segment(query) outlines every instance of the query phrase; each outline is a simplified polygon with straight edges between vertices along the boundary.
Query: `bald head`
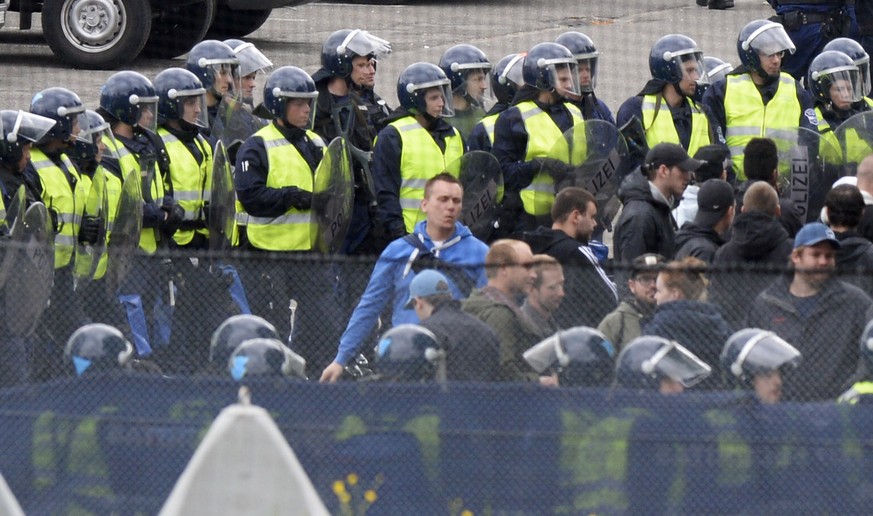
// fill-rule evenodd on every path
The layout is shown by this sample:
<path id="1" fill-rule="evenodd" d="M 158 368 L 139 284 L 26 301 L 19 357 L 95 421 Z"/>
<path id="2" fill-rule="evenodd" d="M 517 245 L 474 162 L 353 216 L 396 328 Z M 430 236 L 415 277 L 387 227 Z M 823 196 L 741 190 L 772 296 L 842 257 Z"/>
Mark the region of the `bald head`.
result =
<path id="1" fill-rule="evenodd" d="M 865 191 L 868 193 L 873 194 L 873 153 L 864 158 L 857 166 L 857 186 L 859 190 Z"/>
<path id="2" fill-rule="evenodd" d="M 743 200 L 742 212 L 746 212 L 757 211 L 765 213 L 773 218 L 778 215 L 779 205 L 778 196 L 775 189 L 769 184 L 763 181 L 756 181 L 747 189 L 744 195 Z"/>

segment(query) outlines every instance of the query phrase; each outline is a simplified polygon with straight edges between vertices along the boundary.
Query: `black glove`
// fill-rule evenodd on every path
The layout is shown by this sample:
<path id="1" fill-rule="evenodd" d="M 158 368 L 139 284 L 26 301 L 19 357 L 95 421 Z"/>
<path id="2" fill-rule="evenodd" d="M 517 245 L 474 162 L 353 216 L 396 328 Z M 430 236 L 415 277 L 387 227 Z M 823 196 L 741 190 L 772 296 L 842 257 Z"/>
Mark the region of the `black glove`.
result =
<path id="1" fill-rule="evenodd" d="M 55 234 L 59 233 L 61 229 L 59 225 L 59 215 L 58 211 L 54 208 L 50 208 L 47 210 L 51 220 L 53 230 Z"/>
<path id="2" fill-rule="evenodd" d="M 542 172 L 547 174 L 552 178 L 556 185 L 562 183 L 572 181 L 575 177 L 575 168 L 574 166 L 553 158 L 535 158 L 532 162 L 534 165 L 536 174 L 537 169 Z"/>
<path id="3" fill-rule="evenodd" d="M 176 203 L 166 200 L 170 198 L 165 198 L 164 204 L 160 207 L 166 216 L 160 226 L 162 232 L 171 237 L 181 226 L 184 220 L 184 209 Z"/>
<path id="4" fill-rule="evenodd" d="M 290 206 L 298 210 L 309 210 L 312 204 L 312 193 L 295 187 L 286 188 L 285 197 Z"/>
<path id="5" fill-rule="evenodd" d="M 331 196 L 328 192 L 321 192 L 312 195 L 312 209 L 317 211 L 323 214 L 326 209 Z"/>
<path id="6" fill-rule="evenodd" d="M 203 222 L 204 226 L 208 227 L 211 215 L 210 211 L 211 207 L 210 201 L 204 201 L 201 211 L 201 218 Z"/>
<path id="7" fill-rule="evenodd" d="M 100 230 L 103 225 L 103 218 L 88 215 L 82 217 L 78 238 L 79 243 L 97 244 L 98 242 Z"/>

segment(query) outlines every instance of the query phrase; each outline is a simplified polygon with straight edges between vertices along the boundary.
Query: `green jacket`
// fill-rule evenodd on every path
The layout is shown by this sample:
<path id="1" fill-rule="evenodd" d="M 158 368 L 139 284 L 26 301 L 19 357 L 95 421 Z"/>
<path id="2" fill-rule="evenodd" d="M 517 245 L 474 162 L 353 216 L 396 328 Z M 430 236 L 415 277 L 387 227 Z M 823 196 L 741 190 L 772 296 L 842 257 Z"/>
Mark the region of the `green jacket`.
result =
<path id="1" fill-rule="evenodd" d="M 652 313 L 645 313 L 639 308 L 638 304 L 623 300 L 615 310 L 605 316 L 597 328 L 615 346 L 616 351 L 620 351 L 627 343 L 641 335 L 642 319 L 649 317 Z"/>

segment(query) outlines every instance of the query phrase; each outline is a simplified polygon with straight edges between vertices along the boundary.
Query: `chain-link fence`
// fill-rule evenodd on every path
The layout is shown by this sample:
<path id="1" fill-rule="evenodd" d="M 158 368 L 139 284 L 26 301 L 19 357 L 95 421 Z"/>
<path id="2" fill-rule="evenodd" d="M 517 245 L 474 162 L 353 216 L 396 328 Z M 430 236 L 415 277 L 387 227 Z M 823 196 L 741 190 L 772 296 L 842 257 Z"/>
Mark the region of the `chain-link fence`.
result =
<path id="1" fill-rule="evenodd" d="M 708 302 L 686 299 L 644 307 L 623 287 L 623 301 L 640 309 L 640 329 L 676 340 L 710 366 L 711 378 L 677 396 L 613 387 L 547 387 L 531 382 L 379 381 L 379 361 L 373 350 L 392 319 L 388 309 L 358 349 L 378 374 L 361 379 L 346 375 L 336 386 L 315 383 L 337 352 L 337 345 L 373 270 L 374 258 L 250 255 L 221 258 L 171 253 L 134 262 L 121 292 L 141 273 L 139 302 L 121 301 L 99 281 L 63 283 L 56 273 L 52 303 L 31 335 L 17 334 L 8 322 L 30 303 L 27 290 L 5 288 L 4 373 L 25 371 L 23 382 L 0 391 L 0 471 L 28 514 L 156 514 L 218 412 L 237 398 L 232 364 L 210 362 L 210 336 L 226 317 L 248 310 L 267 319 L 295 352 L 307 359 L 309 381 L 279 376 L 241 380 L 252 389 L 254 403 L 269 410 L 332 514 L 563 514 L 863 512 L 873 497 L 870 428 L 873 414 L 865 403 L 837 404 L 834 399 L 855 382 L 868 379 L 862 358 L 862 334 L 871 314 L 871 302 L 862 291 L 830 279 L 809 304 L 790 297 L 793 272 L 787 268 L 754 269 L 749 266 L 708 269 Z M 749 381 L 724 382 L 732 373 L 719 360 L 726 338 L 749 322 L 779 335 L 803 354 L 800 366 L 781 369 L 781 404 L 763 403 Z M 88 320 L 117 326 L 137 350 L 139 368 L 84 371 L 64 351 L 67 336 Z M 590 271 L 564 267 L 567 302 L 570 289 L 592 290 Z M 147 334 L 138 336 L 133 309 L 141 305 Z M 864 282 L 872 271 L 851 271 L 836 278 Z M 609 272 L 626 284 L 630 273 L 617 266 Z M 464 357 L 469 361 L 500 360 L 496 354 Z M 457 346 L 448 353 L 463 356 L 468 350 Z M 616 343 L 616 352 L 627 347 L 627 337 Z"/>

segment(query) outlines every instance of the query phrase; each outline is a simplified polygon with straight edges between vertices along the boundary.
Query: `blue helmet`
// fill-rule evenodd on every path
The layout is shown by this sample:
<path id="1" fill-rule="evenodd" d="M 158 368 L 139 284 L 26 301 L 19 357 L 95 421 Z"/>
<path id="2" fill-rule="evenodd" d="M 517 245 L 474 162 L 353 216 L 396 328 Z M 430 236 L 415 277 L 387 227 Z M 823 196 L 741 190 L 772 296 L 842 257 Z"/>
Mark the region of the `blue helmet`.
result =
<path id="1" fill-rule="evenodd" d="M 288 99 L 295 98 L 309 99 L 310 107 L 310 120 L 307 128 L 311 128 L 315 113 L 315 103 L 318 93 L 314 81 L 304 70 L 294 66 L 283 66 L 271 73 L 264 86 L 263 103 L 264 107 L 278 120 L 285 120 Z"/>
<path id="2" fill-rule="evenodd" d="M 837 94 L 845 94 L 845 100 L 853 103 L 863 99 L 863 85 L 859 70 L 852 58 L 841 51 L 829 50 L 821 53 L 812 60 L 807 73 L 807 86 L 817 101 L 828 103 L 832 101 L 831 87 L 836 85 L 838 89 Z"/>
<path id="3" fill-rule="evenodd" d="M 253 315 L 243 314 L 229 317 L 216 329 L 211 338 L 210 344 L 209 361 L 220 365 L 225 366 L 234 349 L 246 340 L 258 338 L 279 339 L 279 335 L 274 326 L 263 318 Z"/>
<path id="4" fill-rule="evenodd" d="M 75 159 L 83 161 L 95 161 L 100 151 L 100 142 L 105 138 L 113 138 L 110 126 L 100 114 L 92 110 L 87 110 L 79 116 L 80 138 L 77 138 L 75 145 Z M 113 150 L 107 147 L 103 152 L 113 152 Z"/>
<path id="5" fill-rule="evenodd" d="M 234 52 L 239 61 L 239 73 L 240 77 L 244 77 L 253 73 L 260 72 L 267 74 L 271 72 L 273 68 L 273 64 L 254 44 L 236 39 L 229 39 L 224 41 Z"/>
<path id="6" fill-rule="evenodd" d="M 12 110 L 1 110 L 0 115 L 0 163 L 15 172 L 20 172 L 17 167 L 23 156 L 23 146 L 29 143 L 35 143 L 41 140 L 56 124 L 55 120 L 28 112 Z"/>
<path id="7" fill-rule="evenodd" d="M 426 113 L 425 92 L 433 88 L 439 88 L 443 96 L 444 104 L 442 115 L 446 117 L 454 115 L 450 81 L 443 70 L 439 67 L 430 63 L 418 62 L 407 67 L 398 77 L 397 88 L 397 96 L 401 107 L 413 115 Z"/>
<path id="8" fill-rule="evenodd" d="M 863 47 L 856 41 L 850 38 L 841 37 L 832 40 L 823 47 L 823 51 L 828 51 L 833 50 L 840 51 L 851 57 L 858 68 L 863 86 L 861 94 L 866 97 L 871 91 L 871 80 L 870 61 L 870 57 Z"/>
<path id="9" fill-rule="evenodd" d="M 590 78 L 587 84 L 580 84 L 581 92 L 592 92 L 596 89 L 597 75 L 597 67 L 599 52 L 592 39 L 586 35 L 579 32 L 571 31 L 562 34 L 557 37 L 555 42 L 565 46 L 573 54 L 576 59 L 578 64 L 582 65 L 584 61 L 589 66 Z"/>
<path id="10" fill-rule="evenodd" d="M 158 98 L 158 117 L 160 124 L 170 120 L 181 120 L 200 127 L 208 127 L 208 119 L 205 98 L 205 91 L 200 80 L 191 72 L 182 68 L 170 68 L 161 72 L 155 77 L 154 85 Z M 200 110 L 190 114 L 190 119 L 185 119 L 185 111 L 184 106 L 188 103 L 196 103 Z"/>
<path id="11" fill-rule="evenodd" d="M 376 347 L 375 354 L 375 364 L 376 372 L 386 378 L 402 381 L 421 381 L 434 380 L 437 369 L 437 362 L 446 358 L 440 347 L 437 338 L 431 331 L 421 326 L 413 324 L 401 324 L 385 332 Z"/>
<path id="12" fill-rule="evenodd" d="M 651 336 L 641 336 L 628 343 L 619 354 L 616 367 L 616 384 L 621 387 L 633 389 L 658 390 L 662 379 L 670 379 L 688 387 L 695 385 L 710 375 L 712 369 L 692 353 L 678 343 L 661 337 Z"/>
<path id="13" fill-rule="evenodd" d="M 525 54 L 520 53 L 518 54 L 510 54 L 500 59 L 491 70 L 491 90 L 499 103 L 509 104 L 515 96 L 520 86 L 523 85 L 522 68 Z"/>
<path id="14" fill-rule="evenodd" d="M 657 40 L 650 50 L 649 63 L 650 72 L 653 78 L 673 84 L 681 82 L 686 73 L 687 62 L 692 61 L 696 64 L 698 76 L 694 79 L 698 82 L 706 82 L 703 62 L 703 53 L 692 39 L 684 35 L 678 34 L 668 34 Z"/>
<path id="15" fill-rule="evenodd" d="M 239 74 L 240 61 L 230 46 L 218 40 L 204 40 L 193 47 L 188 54 L 186 61 L 186 69 L 192 72 L 201 82 L 204 88 L 211 92 L 217 99 L 225 95 L 238 96 L 240 91 Z M 230 85 L 217 85 L 218 78 L 225 75 L 232 81 Z"/>
<path id="16" fill-rule="evenodd" d="M 723 79 L 733 70 L 733 66 L 729 63 L 717 57 L 711 56 L 704 56 L 704 64 L 706 72 L 707 82 L 710 84 L 714 84 Z"/>
<path id="17" fill-rule="evenodd" d="M 793 54 L 796 48 L 782 25 L 765 19 L 759 19 L 747 23 L 740 31 L 737 41 L 737 50 L 741 63 L 751 72 L 760 71 L 761 67 L 759 55 L 769 55 L 787 51 Z"/>
<path id="18" fill-rule="evenodd" d="M 576 327 L 557 333 L 524 352 L 523 357 L 537 373 L 557 372 L 561 386 L 585 386 L 594 387 L 611 385 L 614 376 L 616 352 L 613 346 L 602 333 L 595 329 L 586 327 Z"/>
<path id="19" fill-rule="evenodd" d="M 132 126 L 137 126 L 154 131 L 157 123 L 157 106 L 158 98 L 154 87 L 151 81 L 141 74 L 133 71 L 124 71 L 116 73 L 109 77 L 101 89 L 100 98 L 100 108 L 113 119 Z"/>
<path id="20" fill-rule="evenodd" d="M 102 371 L 117 370 L 127 365 L 134 356 L 134 347 L 119 330 L 111 326 L 97 323 L 83 326 L 76 330 L 69 338 L 65 346 L 64 353 L 65 359 L 71 364 L 76 375 L 81 376 L 86 373 Z"/>
<path id="21" fill-rule="evenodd" d="M 34 95 L 31 102 L 30 112 L 54 120 L 55 124 L 46 136 L 70 142 L 76 135 L 76 127 L 78 115 L 85 111 L 85 107 L 77 94 L 68 89 L 60 87 L 51 87 L 43 90 Z"/>
<path id="22" fill-rule="evenodd" d="M 256 338 L 245 341 L 235 348 L 228 360 L 228 370 L 233 378 L 238 381 L 255 377 L 280 377 L 284 376 L 307 380 L 305 373 L 306 360 L 289 349 L 278 340 L 269 338 Z"/>
<path id="23" fill-rule="evenodd" d="M 727 341 L 720 355 L 721 372 L 727 387 L 732 388 L 739 386 L 750 389 L 752 379 L 755 375 L 781 369 L 785 367 L 793 368 L 798 366 L 802 358 L 799 351 L 773 332 L 756 328 L 747 328 L 734 333 Z"/>
<path id="24" fill-rule="evenodd" d="M 467 76 L 469 72 L 478 70 L 487 73 L 491 68 L 491 63 L 483 52 L 476 47 L 468 44 L 459 44 L 448 48 L 442 55 L 439 61 L 439 66 L 450 80 L 453 91 L 458 92 L 464 91 L 466 87 Z"/>
<path id="25" fill-rule="evenodd" d="M 332 76 L 345 78 L 350 76 L 353 68 L 352 62 L 355 57 L 369 57 L 378 60 L 388 56 L 391 51 L 390 43 L 367 32 L 359 29 L 342 29 L 334 32 L 325 40 L 322 47 L 321 58 L 322 67 Z"/>
<path id="26" fill-rule="evenodd" d="M 580 94 L 577 62 L 571 51 L 562 45 L 555 43 L 545 42 L 536 45 L 526 54 L 522 68 L 524 84 L 542 91 L 549 91 L 553 90 L 578 95 Z M 564 71 L 568 72 L 562 80 L 562 75 Z M 564 84 L 560 84 L 563 79 Z"/>

